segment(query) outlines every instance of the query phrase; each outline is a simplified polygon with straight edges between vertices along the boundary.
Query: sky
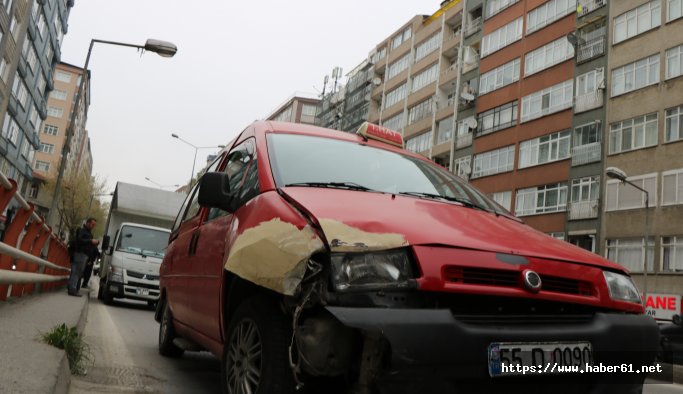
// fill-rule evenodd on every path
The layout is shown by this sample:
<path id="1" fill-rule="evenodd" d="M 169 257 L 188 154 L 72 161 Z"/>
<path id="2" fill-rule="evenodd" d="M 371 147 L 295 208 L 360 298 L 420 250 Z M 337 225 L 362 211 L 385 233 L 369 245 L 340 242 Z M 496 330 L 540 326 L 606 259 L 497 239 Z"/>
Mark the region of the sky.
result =
<path id="1" fill-rule="evenodd" d="M 439 1 L 389 0 L 345 0 L 333 2 L 324 0 L 259 1 L 211 0 L 76 0 L 68 21 L 68 30 L 61 49 L 61 61 L 79 66 L 84 64 L 91 38 L 142 45 L 149 37 L 172 42 L 179 48 L 175 58 L 164 58 L 150 52 L 141 54 L 133 48 L 95 43 L 90 61 L 91 79 L 91 102 L 87 122 L 94 162 L 93 175 L 106 182 L 106 192 L 113 191 L 117 181 L 156 187 L 147 178 L 162 186 L 188 183 L 190 177 L 195 149 L 172 137 L 172 132 L 196 146 L 205 147 L 226 144 L 250 123 L 265 117 L 296 92 L 320 93 L 324 77 L 337 65 L 346 73 L 363 61 L 374 46 L 394 32 L 415 15 L 434 13 L 439 7 Z M 195 172 L 206 164 L 206 156 L 220 149 L 198 149 Z"/>

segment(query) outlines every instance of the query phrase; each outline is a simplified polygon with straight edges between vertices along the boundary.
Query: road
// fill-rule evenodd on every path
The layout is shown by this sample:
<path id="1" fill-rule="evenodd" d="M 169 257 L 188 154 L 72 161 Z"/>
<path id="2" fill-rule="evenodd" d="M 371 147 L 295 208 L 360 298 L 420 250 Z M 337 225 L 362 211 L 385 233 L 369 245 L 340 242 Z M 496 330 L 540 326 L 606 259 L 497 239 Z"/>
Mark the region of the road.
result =
<path id="1" fill-rule="evenodd" d="M 70 394 L 135 392 L 139 393 L 220 393 L 220 362 L 208 353 L 186 353 L 181 359 L 167 359 L 159 355 L 157 349 L 158 324 L 153 317 L 154 312 L 147 307 L 146 303 L 126 302 L 122 301 L 108 307 L 97 299 L 95 290 L 90 301 L 87 321 L 84 334 L 86 340 L 90 345 L 96 361 L 86 376 L 73 376 L 70 388 Z"/>
<path id="2" fill-rule="evenodd" d="M 85 338 L 92 348 L 95 359 L 94 365 L 86 376 L 73 376 L 70 389 L 70 394 L 103 393 L 123 393 L 127 392 L 146 393 L 220 393 L 220 362 L 207 352 L 197 353 L 187 352 L 181 359 L 168 359 L 158 355 L 157 346 L 158 325 L 153 318 L 153 312 L 143 303 L 121 301 L 107 307 L 95 297 L 96 289 L 91 298 L 85 330 Z M 683 394 L 683 385 L 646 385 L 642 392 L 646 394 Z"/>

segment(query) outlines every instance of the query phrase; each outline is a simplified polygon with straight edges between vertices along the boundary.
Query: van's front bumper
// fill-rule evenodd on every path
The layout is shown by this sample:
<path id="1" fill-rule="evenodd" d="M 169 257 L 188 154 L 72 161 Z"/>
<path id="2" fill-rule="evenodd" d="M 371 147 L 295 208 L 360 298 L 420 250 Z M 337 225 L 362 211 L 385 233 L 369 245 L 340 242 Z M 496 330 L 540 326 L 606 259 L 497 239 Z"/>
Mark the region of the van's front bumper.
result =
<path id="1" fill-rule="evenodd" d="M 488 346 L 497 342 L 566 342 L 589 341 L 593 348 L 594 364 L 617 365 L 630 363 L 639 368 L 643 365 L 651 365 L 657 353 L 659 338 L 659 331 L 654 319 L 645 315 L 614 313 L 596 313 L 590 320 L 579 323 L 546 324 L 472 324 L 460 320 L 447 309 L 352 308 L 331 306 L 326 308 L 345 326 L 380 334 L 390 343 L 391 357 L 387 375 L 399 378 L 421 373 L 457 380 L 483 379 L 489 383 L 506 381 L 511 378 L 490 378 L 488 368 Z M 612 382 L 642 382 L 645 376 L 618 377 L 614 374 Z M 532 376 L 539 382 L 549 379 L 560 380 L 557 375 L 549 376 Z M 582 377 L 590 380 L 611 378 L 590 374 Z M 576 381 L 577 376 L 573 376 L 571 381 Z"/>
<path id="2" fill-rule="evenodd" d="M 157 285 L 130 283 L 131 282 L 125 284 L 117 282 L 110 282 L 107 283 L 108 290 L 114 298 L 124 298 L 145 301 L 157 302 L 159 298 L 159 286 Z"/>

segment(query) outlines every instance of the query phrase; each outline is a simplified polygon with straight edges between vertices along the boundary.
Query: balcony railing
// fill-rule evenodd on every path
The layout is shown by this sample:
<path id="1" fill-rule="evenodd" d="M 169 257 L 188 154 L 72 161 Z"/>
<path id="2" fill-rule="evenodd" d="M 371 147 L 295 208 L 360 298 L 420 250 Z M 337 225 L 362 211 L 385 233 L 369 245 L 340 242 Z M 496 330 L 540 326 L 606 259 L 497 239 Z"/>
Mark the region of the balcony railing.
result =
<path id="1" fill-rule="evenodd" d="M 482 22 L 482 18 L 478 17 L 468 23 L 465 30 L 465 36 L 469 36 L 475 33 L 481 29 Z"/>
<path id="2" fill-rule="evenodd" d="M 572 166 L 576 166 L 599 161 L 601 160 L 601 142 L 595 142 L 587 144 L 573 147 L 571 152 L 572 158 Z"/>
<path id="3" fill-rule="evenodd" d="M 606 41 L 606 27 L 602 27 L 581 36 L 583 43 L 579 45 L 577 57 L 577 62 L 582 62 L 604 54 Z"/>
<path id="4" fill-rule="evenodd" d="M 601 107 L 603 106 L 603 90 L 598 90 L 590 92 L 575 97 L 575 113 L 578 113 Z"/>
<path id="5" fill-rule="evenodd" d="M 472 138 L 473 134 L 471 133 L 466 133 L 468 134 L 458 135 L 456 141 L 456 148 L 463 148 L 471 145 L 472 143 Z"/>
<path id="6" fill-rule="evenodd" d="M 449 66 L 449 67 L 442 71 L 442 75 L 445 74 L 446 74 L 457 69 L 457 63 L 455 63 Z"/>
<path id="7" fill-rule="evenodd" d="M 590 200 L 584 201 L 572 202 L 568 204 L 569 212 L 569 220 L 576 220 L 596 218 L 598 215 L 598 200 Z"/>
<path id="8" fill-rule="evenodd" d="M 607 0 L 579 0 L 578 8 L 577 17 L 583 16 L 607 4 Z"/>

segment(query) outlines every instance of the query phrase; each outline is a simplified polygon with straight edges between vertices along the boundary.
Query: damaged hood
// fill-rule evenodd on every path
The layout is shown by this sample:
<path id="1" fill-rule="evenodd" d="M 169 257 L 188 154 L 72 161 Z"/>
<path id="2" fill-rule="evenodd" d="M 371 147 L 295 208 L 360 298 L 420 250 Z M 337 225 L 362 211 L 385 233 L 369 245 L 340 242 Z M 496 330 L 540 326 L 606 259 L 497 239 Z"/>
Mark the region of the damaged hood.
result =
<path id="1" fill-rule="evenodd" d="M 624 271 L 622 267 L 597 255 L 563 241 L 557 240 L 512 219 L 475 209 L 464 207 L 458 204 L 398 195 L 348 190 L 304 187 L 287 187 L 280 189 L 317 219 L 332 251 L 351 251 L 387 249 L 410 245 L 440 245 L 557 260 L 577 262 Z"/>

